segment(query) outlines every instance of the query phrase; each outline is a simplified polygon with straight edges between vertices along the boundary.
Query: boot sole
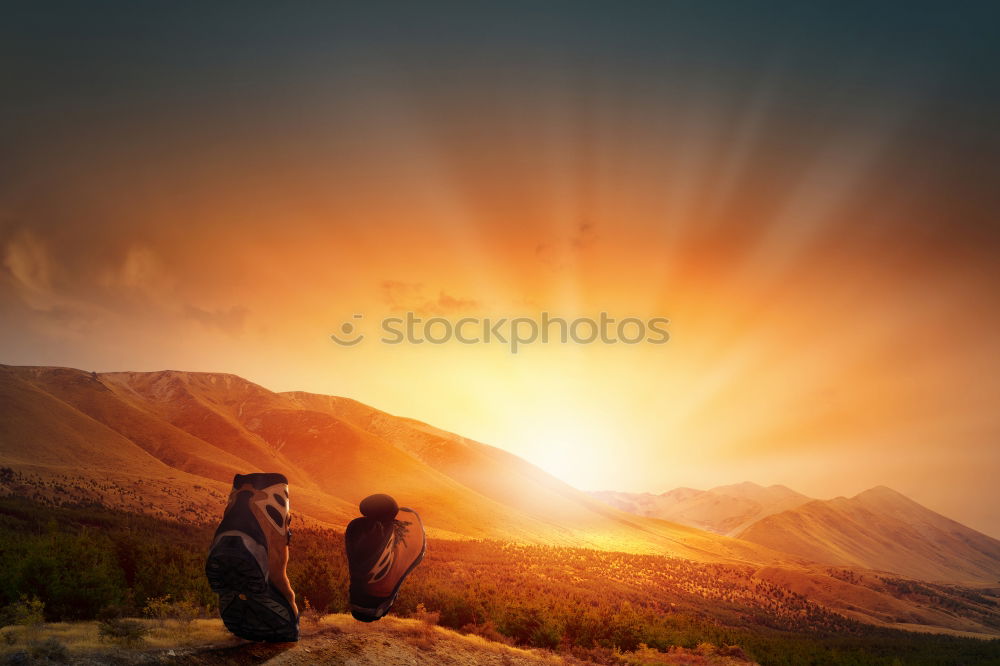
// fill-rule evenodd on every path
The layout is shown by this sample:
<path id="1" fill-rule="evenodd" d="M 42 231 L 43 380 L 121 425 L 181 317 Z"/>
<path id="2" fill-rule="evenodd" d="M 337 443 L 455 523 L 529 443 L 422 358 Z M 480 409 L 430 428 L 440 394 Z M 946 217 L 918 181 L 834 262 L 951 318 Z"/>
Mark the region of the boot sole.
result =
<path id="1" fill-rule="evenodd" d="M 248 640 L 274 642 L 293 642 L 298 640 L 298 623 L 286 601 L 268 582 L 257 561 L 245 546 L 239 537 L 223 537 L 212 550 L 206 563 L 206 574 L 211 588 L 219 597 L 220 613 L 226 628 L 235 635 Z"/>

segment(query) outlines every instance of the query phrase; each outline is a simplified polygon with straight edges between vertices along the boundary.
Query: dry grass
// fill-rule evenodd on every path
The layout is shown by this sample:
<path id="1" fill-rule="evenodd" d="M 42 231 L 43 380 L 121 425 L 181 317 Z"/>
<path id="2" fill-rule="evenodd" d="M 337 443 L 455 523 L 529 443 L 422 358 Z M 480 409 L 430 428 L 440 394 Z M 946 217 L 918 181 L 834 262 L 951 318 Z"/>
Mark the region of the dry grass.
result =
<path id="1" fill-rule="evenodd" d="M 415 647 L 424 652 L 431 652 L 438 648 L 451 652 L 464 648 L 470 652 L 492 654 L 505 663 L 519 664 L 529 662 L 559 665 L 570 663 L 582 663 L 575 660 L 569 661 L 547 650 L 519 648 L 488 640 L 475 634 L 463 634 L 436 625 L 436 613 L 418 614 L 416 618 L 403 618 L 388 616 L 375 623 L 367 624 L 358 622 L 349 615 L 337 614 L 325 616 L 319 626 L 320 632 L 325 628 L 334 628 L 345 633 L 366 634 L 378 633 L 385 634 L 401 643 Z"/>
<path id="2" fill-rule="evenodd" d="M 98 622 L 47 623 L 31 630 L 25 627 L 6 627 L 0 630 L 0 656 L 25 649 L 32 643 L 54 638 L 67 647 L 72 656 L 90 656 L 112 652 L 119 654 L 200 648 L 216 648 L 240 645 L 245 642 L 230 634 L 219 619 L 197 619 L 190 623 L 173 620 L 138 619 L 151 632 L 141 645 L 135 648 L 115 647 L 99 639 Z M 365 634 L 383 634 L 401 643 L 414 646 L 424 651 L 430 651 L 440 642 L 467 647 L 471 650 L 484 651 L 559 664 L 565 663 L 553 654 L 543 650 L 517 648 L 488 640 L 476 635 L 465 635 L 436 625 L 436 613 L 428 613 L 409 619 L 389 616 L 373 624 L 360 623 L 347 614 L 332 614 L 312 618 L 301 626 L 303 638 L 326 633 Z M 14 642 L 10 645 L 3 638 L 9 634 Z"/>
<path id="3" fill-rule="evenodd" d="M 240 641 L 223 628 L 221 619 L 201 619 L 190 622 L 171 620 L 164 621 L 145 619 L 138 620 L 151 631 L 141 645 L 133 649 L 116 647 L 100 640 L 97 622 L 47 623 L 34 628 L 24 627 L 6 627 L 0 630 L 0 656 L 27 649 L 34 644 L 50 639 L 55 639 L 65 646 L 72 656 L 89 656 L 111 652 L 150 651 L 214 646 L 237 645 Z"/>

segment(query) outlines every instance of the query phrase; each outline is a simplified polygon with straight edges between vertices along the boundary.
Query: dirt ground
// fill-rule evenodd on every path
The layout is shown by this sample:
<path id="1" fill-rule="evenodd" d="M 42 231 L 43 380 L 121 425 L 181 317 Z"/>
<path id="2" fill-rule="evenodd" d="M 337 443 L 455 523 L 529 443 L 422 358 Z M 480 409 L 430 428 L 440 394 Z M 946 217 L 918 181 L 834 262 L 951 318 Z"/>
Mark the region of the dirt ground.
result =
<path id="1" fill-rule="evenodd" d="M 37 664 L 70 663 L 91 666 L 138 664 L 190 664 L 207 666 L 286 665 L 318 664 L 352 666 L 594 666 L 591 662 L 543 650 L 517 648 L 473 635 L 466 635 L 416 619 L 406 619 L 390 616 L 371 624 L 360 623 L 347 615 L 337 614 L 303 621 L 300 641 L 296 643 L 268 644 L 244 641 L 228 633 L 219 620 L 202 619 L 189 623 L 143 621 L 151 631 L 140 647 L 133 648 L 113 647 L 99 640 L 96 622 L 52 623 L 37 627 L 30 635 L 9 627 L 0 631 L 5 636 L 13 632 L 12 640 L 0 642 L 0 664 Z M 749 662 L 716 655 L 700 654 L 689 651 L 667 654 L 650 650 L 621 654 L 623 661 L 633 666 L 654 666 L 660 664 L 679 664 L 713 666 L 748 666 Z M 55 655 L 38 650 L 48 641 L 63 647 L 65 654 Z"/>
<path id="2" fill-rule="evenodd" d="M 314 628 L 305 630 L 303 638 L 296 644 L 243 644 L 215 649 L 197 650 L 177 657 L 177 662 L 211 665 L 248 664 L 290 665 L 311 664 L 332 664 L 348 666 L 403 666 L 420 665 L 463 666 L 477 664 L 489 666 L 555 665 L 569 663 L 561 658 L 545 652 L 518 649 L 449 631 L 410 620 L 390 618 L 368 625 L 333 618 Z M 168 657 L 164 663 L 175 661 Z"/>
<path id="3" fill-rule="evenodd" d="M 475 664 L 493 665 L 580 664 L 577 660 L 567 661 L 546 651 L 520 649 L 455 632 L 420 621 L 390 617 L 373 624 L 360 623 L 345 615 L 328 615 L 316 621 L 303 623 L 301 640 L 296 643 L 270 644 L 243 641 L 226 632 L 219 620 L 199 620 L 189 625 L 156 627 L 140 648 L 115 648 L 98 641 L 96 623 L 57 623 L 46 625 L 30 636 L 21 636 L 17 642 L 0 651 L 0 664 L 27 664 L 56 663 L 31 647 L 50 640 L 65 646 L 71 664 L 201 664 L 206 665 L 295 664 L 332 664 L 350 666 L 444 665 L 461 666 Z"/>

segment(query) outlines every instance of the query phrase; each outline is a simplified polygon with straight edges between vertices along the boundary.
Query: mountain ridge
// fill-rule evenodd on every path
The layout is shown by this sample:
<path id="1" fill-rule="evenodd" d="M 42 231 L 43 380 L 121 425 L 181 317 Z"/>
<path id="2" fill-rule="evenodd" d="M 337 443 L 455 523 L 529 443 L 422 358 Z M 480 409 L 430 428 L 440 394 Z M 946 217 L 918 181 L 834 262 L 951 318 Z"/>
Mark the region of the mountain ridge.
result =
<path id="1" fill-rule="evenodd" d="M 740 538 L 833 565 L 861 567 L 879 571 L 887 571 L 924 580 L 1000 584 L 1000 541 L 926 508 L 899 492 L 885 486 L 876 486 L 849 498 L 839 497 L 829 500 L 814 500 L 795 509 L 765 517 L 739 533 Z"/>
<path id="2" fill-rule="evenodd" d="M 888 486 L 878 485 L 850 497 L 839 496 L 828 500 L 813 499 L 780 485 L 764 487 L 751 481 L 712 488 L 705 491 L 681 487 L 660 494 L 599 491 L 589 494 L 623 510 L 666 519 L 726 534 L 826 565 L 850 567 L 907 576 L 922 580 L 983 585 L 1000 583 L 1000 541 L 932 511 Z M 769 506 L 764 503 L 769 494 L 773 501 Z"/>
<path id="3" fill-rule="evenodd" d="M 331 526 L 342 525 L 355 515 L 357 500 L 373 491 L 388 490 L 423 508 L 431 534 L 446 538 L 486 538 L 672 555 L 700 561 L 748 562 L 763 566 L 809 566 L 809 562 L 891 572 L 927 580 L 994 584 L 1000 577 L 1000 542 L 933 512 L 886 486 L 877 486 L 850 498 L 815 500 L 782 485 L 763 486 L 749 481 L 702 490 L 681 487 L 661 494 L 583 493 L 510 453 L 407 417 L 398 417 L 348 398 L 297 391 L 276 393 L 233 374 L 177 371 L 92 373 L 68 368 L 0 366 L 0 464 L 43 477 L 82 475 L 120 485 L 119 498 L 146 495 L 155 509 L 180 515 L 213 515 L 234 473 L 282 468 L 291 476 L 298 514 Z"/>
<path id="4" fill-rule="evenodd" d="M 343 398 L 298 392 L 276 393 L 233 374 L 177 371 L 93 373 L 67 368 L 0 366 L 0 464 L 46 478 L 76 475 L 92 482 L 112 480 L 120 486 L 145 488 L 150 493 L 150 508 L 135 500 L 136 509 L 212 514 L 219 511 L 233 473 L 281 469 L 290 477 L 297 514 L 330 526 L 341 526 L 356 514 L 357 501 L 371 492 L 390 491 L 402 500 L 420 507 L 430 534 L 444 538 L 488 538 L 673 555 L 698 560 L 783 563 L 798 561 L 768 548 L 731 538 L 717 537 L 687 526 L 629 515 L 604 505 L 508 452 Z"/>
<path id="5" fill-rule="evenodd" d="M 760 518 L 797 506 L 811 499 L 784 486 L 774 485 L 766 487 L 748 481 L 704 490 L 683 487 L 673 489 L 657 495 L 650 493 L 633 493 L 610 491 L 592 491 L 587 494 L 627 512 L 689 525 L 718 534 L 734 536 Z"/>

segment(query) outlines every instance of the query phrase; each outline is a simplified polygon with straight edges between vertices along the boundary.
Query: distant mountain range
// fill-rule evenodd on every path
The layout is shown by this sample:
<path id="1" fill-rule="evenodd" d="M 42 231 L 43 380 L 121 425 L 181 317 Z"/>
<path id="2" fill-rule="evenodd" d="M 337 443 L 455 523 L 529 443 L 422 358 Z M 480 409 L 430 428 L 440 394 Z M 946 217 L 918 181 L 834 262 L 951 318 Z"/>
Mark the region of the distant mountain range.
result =
<path id="1" fill-rule="evenodd" d="M 756 521 L 769 515 L 793 509 L 812 500 L 808 497 L 783 486 L 776 485 L 765 488 L 750 481 L 738 484 L 717 487 L 709 490 L 699 490 L 681 487 L 661 494 L 606 491 L 590 492 L 592 496 L 629 513 L 681 523 L 719 534 L 734 536 Z"/>
<path id="2" fill-rule="evenodd" d="M 1000 585 L 1000 542 L 930 510 L 891 489 L 879 486 L 849 498 L 839 497 L 828 501 L 816 500 L 803 504 L 794 509 L 765 516 L 739 532 L 739 538 L 800 555 L 815 561 L 894 572 L 926 580 L 981 581 Z"/>
<path id="3" fill-rule="evenodd" d="M 768 487 L 747 482 L 706 490 L 679 488 L 660 494 L 599 491 L 590 495 L 622 510 L 639 515 L 681 523 L 762 545 L 820 563 L 890 572 L 926 580 L 1000 584 L 1000 541 L 971 529 L 926 508 L 891 489 L 879 486 L 849 498 L 840 497 L 830 500 L 815 500 L 778 484 Z"/>
<path id="4" fill-rule="evenodd" d="M 300 392 L 275 393 L 235 375 L 173 371 L 96 373 L 64 368 L 0 366 L 0 469 L 0 494 L 17 494 L 58 502 L 91 502 L 195 523 L 219 519 L 234 472 L 281 471 L 289 477 L 296 520 L 340 529 L 357 513 L 357 501 L 372 492 L 388 492 L 421 512 L 432 538 L 480 538 L 653 554 L 746 567 L 748 575 L 772 582 L 867 621 L 907 623 L 979 631 L 978 626 L 927 607 L 920 596 L 902 598 L 887 578 L 899 576 L 986 587 L 1000 583 L 1000 542 L 935 513 L 890 490 L 878 487 L 851 499 L 815 500 L 781 486 L 762 487 L 750 482 L 703 491 L 681 488 L 663 494 L 583 493 L 508 452 L 344 398 Z"/>

